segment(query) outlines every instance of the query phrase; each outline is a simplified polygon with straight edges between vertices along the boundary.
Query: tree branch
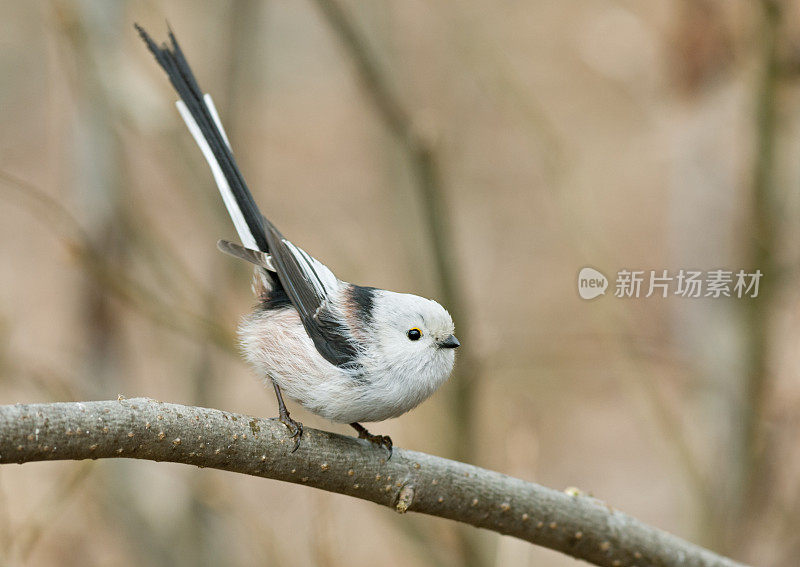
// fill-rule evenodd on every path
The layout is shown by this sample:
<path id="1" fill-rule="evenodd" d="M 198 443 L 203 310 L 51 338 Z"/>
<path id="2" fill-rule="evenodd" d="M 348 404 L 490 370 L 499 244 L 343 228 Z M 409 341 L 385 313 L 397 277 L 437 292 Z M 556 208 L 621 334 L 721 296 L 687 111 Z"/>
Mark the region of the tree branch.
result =
<path id="1" fill-rule="evenodd" d="M 367 500 L 403 512 L 412 511 L 451 519 L 519 538 L 603 566 L 734 566 L 739 564 L 646 525 L 587 495 L 559 492 L 481 468 L 396 447 L 389 462 L 384 452 L 358 439 L 306 428 L 298 451 L 290 453 L 293 442 L 288 439 L 285 427 L 275 420 L 239 415 L 219 410 L 179 405 L 138 398 L 126 400 L 0 406 L 0 464 L 53 460 L 131 458 L 182 463 L 296 483 Z"/>

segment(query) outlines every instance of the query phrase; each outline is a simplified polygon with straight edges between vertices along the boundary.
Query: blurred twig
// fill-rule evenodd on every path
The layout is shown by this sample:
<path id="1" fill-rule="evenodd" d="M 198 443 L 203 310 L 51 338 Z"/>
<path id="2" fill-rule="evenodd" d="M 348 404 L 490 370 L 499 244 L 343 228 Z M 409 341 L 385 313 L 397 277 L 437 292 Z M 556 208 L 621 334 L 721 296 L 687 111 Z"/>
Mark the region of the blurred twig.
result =
<path id="1" fill-rule="evenodd" d="M 230 332 L 215 322 L 179 306 L 166 303 L 157 295 L 132 278 L 122 266 L 113 265 L 110 259 L 92 246 L 80 225 L 60 203 L 34 186 L 0 169 L 0 192 L 14 199 L 53 232 L 64 243 L 85 272 L 102 285 L 102 289 L 135 309 L 157 324 L 196 340 L 210 341 L 226 352 L 236 354 L 235 340 Z"/>
<path id="2" fill-rule="evenodd" d="M 207 317 L 194 312 L 197 305 L 207 306 L 207 294 L 169 245 L 167 239 L 159 237 L 155 226 L 146 216 L 142 208 L 116 206 L 119 196 L 112 195 L 113 217 L 107 222 L 113 225 L 111 241 L 125 240 L 125 251 L 117 251 L 103 236 L 102 229 L 83 226 L 69 214 L 71 222 L 80 228 L 80 246 L 70 249 L 80 261 L 83 254 L 89 257 L 83 268 L 107 292 L 133 307 L 158 324 L 194 339 L 210 340 L 224 351 L 233 354 L 237 353 L 233 334 L 218 324 L 213 316 Z M 114 155 L 112 160 L 105 155 L 110 151 L 105 145 L 119 146 L 120 133 L 112 125 L 117 123 L 115 111 L 119 89 L 114 90 L 113 58 L 104 44 L 117 35 L 111 31 L 120 20 L 120 6 L 84 6 L 59 0 L 51 5 L 53 25 L 63 37 L 65 49 L 59 50 L 61 54 L 70 53 L 79 60 L 78 72 L 68 75 L 70 87 L 78 100 L 91 100 L 90 125 L 101 132 L 99 138 L 107 144 L 94 144 L 99 156 L 113 163 L 105 166 L 97 165 L 98 156 L 86 160 L 91 182 L 90 195 L 119 192 L 125 170 L 122 157 Z M 159 281 L 157 292 L 150 293 L 140 279 L 136 280 L 122 267 L 130 258 L 122 257 L 135 249 Z M 161 299 L 168 290 L 172 290 L 176 299 L 192 307 L 188 308 Z M 91 219 L 99 214 L 93 208 L 105 209 L 102 205 L 84 205 L 90 210 L 80 212 Z M 101 107 L 102 115 L 96 116 L 96 107 Z"/>
<path id="3" fill-rule="evenodd" d="M 452 446 L 455 458 L 469 462 L 475 458 L 474 412 L 475 400 L 475 383 L 480 372 L 480 364 L 468 339 L 469 325 L 462 289 L 459 283 L 455 241 L 451 225 L 451 213 L 446 204 L 439 156 L 431 139 L 420 130 L 393 87 L 375 52 L 350 16 L 337 0 L 313 0 L 354 64 L 359 78 L 378 112 L 379 117 L 401 146 L 412 170 L 423 208 L 423 218 L 430 235 L 434 265 L 442 302 L 452 315 L 465 348 L 459 355 L 459 361 L 449 386 L 452 397 L 450 417 Z M 463 564 L 477 566 L 483 563 L 482 553 L 475 538 L 459 530 L 458 535 Z"/>
<path id="4" fill-rule="evenodd" d="M 572 192 L 564 174 L 569 165 L 557 128 L 535 97 L 516 79 L 507 59 L 502 52 L 470 18 L 460 17 L 448 8 L 451 30 L 460 51 L 475 72 L 476 79 L 487 86 L 500 99 L 511 99 L 513 109 L 523 116 L 524 129 L 542 155 L 547 186 L 556 203 L 561 225 L 571 227 L 564 235 L 565 240 L 583 257 L 590 258 L 599 265 L 610 264 L 602 259 L 615 257 L 602 244 L 602 239 L 585 237 L 591 230 L 583 229 L 575 218 L 576 203 L 568 202 Z M 597 319 L 602 327 L 601 337 L 609 342 L 610 350 L 618 350 L 628 369 L 614 375 L 626 377 L 622 382 L 627 389 L 636 392 L 650 410 L 647 415 L 673 451 L 699 503 L 698 508 L 708 511 L 713 498 L 708 479 L 697 456 L 688 442 L 689 432 L 672 409 L 661 391 L 648 377 L 648 373 L 640 362 L 641 354 L 629 337 L 638 336 L 628 314 L 618 306 L 601 305 Z M 619 328 L 631 330 L 619 334 Z"/>
<path id="5" fill-rule="evenodd" d="M 416 543 L 413 551 L 419 560 L 434 567 L 447 567 L 459 564 L 457 560 L 449 553 L 447 549 L 438 544 L 434 534 L 425 531 L 414 522 L 409 522 L 401 521 L 397 523 L 401 531 L 408 537 L 410 541 Z"/>
<path id="6" fill-rule="evenodd" d="M 7 492 L 2 483 L 2 475 L 0 475 L 0 565 L 5 566 L 11 564 L 10 552 L 12 548 L 13 540 L 11 529 L 10 507 Z"/>
<path id="7" fill-rule="evenodd" d="M 28 560 L 31 553 L 46 530 L 63 510 L 77 490 L 89 477 L 91 473 L 95 470 L 93 462 L 89 461 L 74 467 L 72 473 L 58 483 L 42 501 L 38 507 L 24 523 L 23 532 L 15 536 L 12 557 L 20 564 L 25 564 Z"/>
<path id="8" fill-rule="evenodd" d="M 562 140 L 558 133 L 556 125 L 547 110 L 533 93 L 518 81 L 517 74 L 508 58 L 496 44 L 488 37 L 483 27 L 477 24 L 478 17 L 468 13 L 470 3 L 460 2 L 457 9 L 450 5 L 443 4 L 439 5 L 447 20 L 448 28 L 460 52 L 470 68 L 470 77 L 494 94 L 500 100 L 508 100 L 516 115 L 520 116 L 525 126 L 522 130 L 529 138 L 540 156 L 547 187 L 554 192 L 561 192 L 564 181 L 564 172 L 567 165 Z"/>
<path id="9" fill-rule="evenodd" d="M 122 166 L 122 143 L 111 125 L 112 99 L 109 88 L 113 75 L 109 72 L 119 49 L 119 36 L 111 32 L 122 17 L 125 2 L 84 4 L 56 0 L 50 4 L 53 27 L 62 41 L 64 49 L 59 52 L 63 59 L 72 63 L 71 86 L 76 95 L 74 109 L 75 120 L 69 134 L 71 145 L 75 149 L 76 181 L 70 187 L 77 204 L 77 213 L 86 242 L 94 249 L 103 249 L 104 253 L 123 264 L 129 251 L 129 244 L 120 227 L 128 185 Z M 88 278 L 80 281 L 77 291 L 79 314 L 83 321 L 79 327 L 86 350 L 81 362 L 85 367 L 83 373 L 97 391 L 107 388 L 119 391 L 121 387 L 119 365 L 122 348 L 120 323 L 108 294 L 102 293 L 96 280 Z"/>
<path id="10" fill-rule="evenodd" d="M 44 394 L 48 399 L 67 400 L 85 399 L 89 395 L 87 387 L 71 374 L 66 374 L 63 369 L 56 370 L 42 363 L 38 356 L 27 356 L 16 353 L 13 356 L 9 355 L 0 368 L 0 380 L 12 377 L 20 383 L 31 387 L 35 392 Z"/>
<path id="11" fill-rule="evenodd" d="M 758 505 L 758 501 L 764 495 L 757 482 L 764 464 L 763 414 L 770 373 L 768 362 L 770 338 L 770 308 L 773 291 L 780 281 L 781 274 L 774 256 L 777 245 L 776 219 L 780 218 L 776 205 L 775 168 L 775 147 L 777 136 L 777 91 L 779 79 L 778 32 L 782 15 L 781 3 L 773 0 L 761 0 L 762 17 L 758 44 L 760 51 L 760 78 L 757 84 L 756 103 L 756 143 L 752 190 L 752 220 L 753 226 L 750 256 L 751 266 L 760 269 L 771 284 L 760 289 L 758 301 L 747 302 L 745 315 L 748 347 L 745 354 L 747 366 L 744 389 L 742 394 L 741 451 L 739 458 L 739 492 L 737 505 L 740 510 Z"/>
<path id="12" fill-rule="evenodd" d="M 130 241 L 130 247 L 145 261 L 144 265 L 158 281 L 159 296 L 170 293 L 173 299 L 179 299 L 188 305 L 206 305 L 211 294 L 198 279 L 160 231 L 156 223 L 144 212 L 144 207 L 132 206 L 120 220 L 125 235 Z M 208 318 L 215 321 L 218 317 L 217 310 L 206 307 L 205 311 Z"/>
<path id="13" fill-rule="evenodd" d="M 131 458 L 182 463 L 302 484 L 371 501 L 402 513 L 410 511 L 443 517 L 509 535 L 603 566 L 632 565 L 670 567 L 734 566 L 739 564 L 646 525 L 587 495 L 555 491 L 492 471 L 422 453 L 396 448 L 388 461 L 368 442 L 306 427 L 299 451 L 289 452 L 292 443 L 280 421 L 138 398 L 129 400 L 0 406 L 0 463 L 109 458 Z"/>
<path id="14" fill-rule="evenodd" d="M 333 0 L 314 0 L 327 22 L 334 31 L 354 63 L 360 79 L 379 112 L 379 116 L 404 149 L 413 170 L 424 207 L 423 215 L 430 233 L 437 278 L 443 303 L 451 313 L 459 328 L 458 334 L 465 338 L 469 328 L 462 290 L 457 276 L 460 272 L 457 266 L 456 249 L 451 226 L 451 215 L 446 204 L 438 154 L 433 144 L 416 126 L 412 117 L 394 91 L 375 54 L 350 17 L 338 2 Z M 457 457 L 468 461 L 472 454 L 474 440 L 470 424 L 472 420 L 474 368 L 468 340 L 461 340 L 467 345 L 464 352 L 459 354 L 459 374 L 455 382 L 456 399 L 454 420 L 457 424 Z"/>
<path id="15" fill-rule="evenodd" d="M 461 52 L 476 71 L 475 75 L 500 97 L 511 98 L 513 108 L 522 115 L 527 126 L 524 131 L 529 134 L 542 154 L 547 183 L 556 202 L 562 225 L 571 227 L 564 237 L 583 256 L 603 265 L 602 259 L 612 257 L 597 238 L 588 239 L 583 236 L 589 231 L 581 229 L 572 213 L 577 207 L 567 201 L 570 194 L 564 174 L 568 164 L 556 127 L 536 98 L 517 81 L 506 57 L 478 28 L 469 18 L 462 17 L 450 25 Z M 621 328 L 632 329 L 631 321 L 619 310 L 607 308 L 603 310 L 602 325 L 614 331 L 603 331 L 603 336 L 615 340 L 611 346 L 617 349 L 632 367 L 630 372 L 622 374 L 632 379 L 624 381 L 627 387 L 634 387 L 642 396 L 651 412 L 652 420 L 674 452 L 703 508 L 707 508 L 711 499 L 709 486 L 699 461 L 688 443 L 686 428 L 671 410 L 664 396 L 647 377 L 647 373 L 638 362 L 640 355 L 628 337 L 637 335 L 631 330 L 626 336 L 615 333 Z M 475 42 L 474 37 L 481 37 L 482 41 Z M 452 9 L 447 12 L 454 17 Z"/>

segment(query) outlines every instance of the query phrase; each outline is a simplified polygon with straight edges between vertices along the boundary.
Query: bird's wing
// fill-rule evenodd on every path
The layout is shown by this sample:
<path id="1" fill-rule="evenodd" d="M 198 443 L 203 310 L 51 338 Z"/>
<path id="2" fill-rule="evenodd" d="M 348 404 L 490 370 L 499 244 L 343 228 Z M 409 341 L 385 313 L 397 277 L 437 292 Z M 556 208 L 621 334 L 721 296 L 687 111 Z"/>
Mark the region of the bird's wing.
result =
<path id="1" fill-rule="evenodd" d="M 332 311 L 331 298 L 342 292 L 345 285 L 326 266 L 286 239 L 281 234 L 266 218 L 264 224 L 273 264 L 286 293 L 297 310 L 305 328 L 321 355 L 336 366 L 354 365 L 358 354 L 344 320 Z"/>

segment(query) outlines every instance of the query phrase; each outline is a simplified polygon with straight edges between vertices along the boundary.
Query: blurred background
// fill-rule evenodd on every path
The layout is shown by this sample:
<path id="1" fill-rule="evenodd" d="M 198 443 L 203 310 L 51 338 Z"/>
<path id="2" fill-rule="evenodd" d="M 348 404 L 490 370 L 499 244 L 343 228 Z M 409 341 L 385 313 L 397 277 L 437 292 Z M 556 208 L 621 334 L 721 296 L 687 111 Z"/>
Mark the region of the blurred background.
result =
<path id="1" fill-rule="evenodd" d="M 287 236 L 353 282 L 434 297 L 451 309 L 462 344 L 455 376 L 431 400 L 406 416 L 369 428 L 392 436 L 396 445 L 466 461 L 559 489 L 575 486 L 653 525 L 744 561 L 766 566 L 796 565 L 800 549 L 800 308 L 800 3 L 728 0 L 595 0 L 519 2 L 197 1 L 0 1 L 0 403 L 94 400 L 141 396 L 262 416 L 276 416 L 275 398 L 240 360 L 235 343 L 236 321 L 253 306 L 249 266 L 216 252 L 216 239 L 236 237 L 206 165 L 174 108 L 175 93 L 132 27 L 138 21 L 159 41 L 171 24 L 204 89 L 213 95 L 245 177 L 263 210 Z M 298 486 L 186 466 L 122 460 L 26 464 L 0 468 L 0 565 L 409 565 L 413 566 L 574 565 L 575 561 L 509 538 Z M 712 270 L 721 268 L 764 273 L 757 299 L 615 298 L 612 293 L 617 270 Z M 576 293 L 577 272 L 590 264 L 613 282 L 606 295 L 587 302 Z M 353 434 L 291 405 L 292 415 L 309 426 Z"/>

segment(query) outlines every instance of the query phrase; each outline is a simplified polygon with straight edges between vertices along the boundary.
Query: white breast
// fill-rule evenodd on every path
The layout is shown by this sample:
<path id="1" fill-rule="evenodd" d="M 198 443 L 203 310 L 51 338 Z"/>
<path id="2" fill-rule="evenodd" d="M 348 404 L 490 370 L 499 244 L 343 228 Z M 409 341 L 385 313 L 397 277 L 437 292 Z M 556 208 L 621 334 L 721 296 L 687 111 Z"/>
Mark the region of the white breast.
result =
<path id="1" fill-rule="evenodd" d="M 244 356 L 265 378 L 266 384 L 270 385 L 270 379 L 275 380 L 286 396 L 298 402 L 312 412 L 332 421 L 344 423 L 380 421 L 400 415 L 414 408 L 431 395 L 449 375 L 453 365 L 453 358 L 445 356 L 436 364 L 440 367 L 423 369 L 410 365 L 399 365 L 373 351 L 365 358 L 364 373 L 349 372 L 330 363 L 319 354 L 304 328 L 296 311 L 290 307 L 272 310 L 259 310 L 245 317 L 239 326 L 239 337 Z"/>

